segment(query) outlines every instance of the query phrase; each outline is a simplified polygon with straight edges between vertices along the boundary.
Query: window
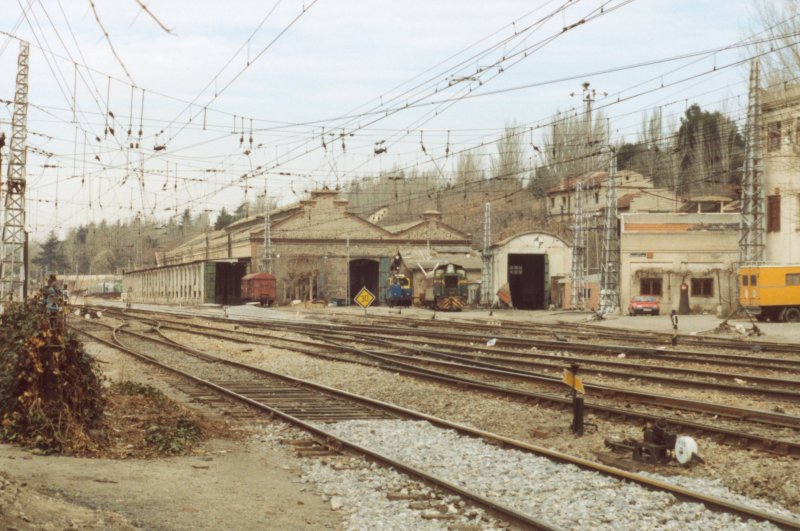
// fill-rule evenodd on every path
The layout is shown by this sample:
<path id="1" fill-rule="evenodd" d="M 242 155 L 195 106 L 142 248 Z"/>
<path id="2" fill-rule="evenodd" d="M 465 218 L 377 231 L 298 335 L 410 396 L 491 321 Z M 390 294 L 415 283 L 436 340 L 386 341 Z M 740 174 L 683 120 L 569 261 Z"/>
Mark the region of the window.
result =
<path id="1" fill-rule="evenodd" d="M 800 273 L 788 273 L 790 274 L 786 274 L 786 285 L 789 286 L 800 286 Z"/>
<path id="2" fill-rule="evenodd" d="M 741 276 L 742 286 L 748 286 L 748 277 L 747 275 L 743 275 Z"/>
<path id="3" fill-rule="evenodd" d="M 662 279 L 658 278 L 641 278 L 640 281 L 640 294 L 645 295 L 649 295 L 662 296 Z"/>
<path id="4" fill-rule="evenodd" d="M 767 232 L 779 232 L 781 227 L 781 195 L 773 195 L 767 197 L 767 226 L 766 228 Z"/>
<path id="5" fill-rule="evenodd" d="M 599 202 L 599 193 L 597 192 L 595 192 L 594 195 L 595 204 L 598 204 Z"/>
<path id="6" fill-rule="evenodd" d="M 552 209 L 555 205 L 555 199 L 556 198 L 552 197 L 550 199 L 550 205 Z"/>
<path id="7" fill-rule="evenodd" d="M 770 122 L 768 126 L 767 147 L 768 151 L 775 151 L 780 149 L 781 141 L 781 122 L 777 121 L 775 122 Z"/>
<path id="8" fill-rule="evenodd" d="M 508 268 L 509 275 L 522 275 L 523 273 L 523 266 L 521 265 L 510 265 Z"/>
<path id="9" fill-rule="evenodd" d="M 698 278 L 696 279 L 691 279 L 691 296 L 696 297 L 713 297 L 714 293 L 713 287 L 714 285 L 713 278 Z"/>
<path id="10" fill-rule="evenodd" d="M 795 126 L 793 142 L 794 146 L 797 147 L 800 142 L 800 117 L 796 117 L 798 118 L 795 118 Z"/>
<path id="11" fill-rule="evenodd" d="M 750 275 L 750 285 L 753 286 L 757 286 L 757 279 L 756 275 Z"/>
<path id="12" fill-rule="evenodd" d="M 799 193 L 796 197 L 796 205 L 795 209 L 796 215 L 795 229 L 796 231 L 800 231 L 800 195 Z M 798 147 L 800 147 L 800 136 L 798 136 Z"/>

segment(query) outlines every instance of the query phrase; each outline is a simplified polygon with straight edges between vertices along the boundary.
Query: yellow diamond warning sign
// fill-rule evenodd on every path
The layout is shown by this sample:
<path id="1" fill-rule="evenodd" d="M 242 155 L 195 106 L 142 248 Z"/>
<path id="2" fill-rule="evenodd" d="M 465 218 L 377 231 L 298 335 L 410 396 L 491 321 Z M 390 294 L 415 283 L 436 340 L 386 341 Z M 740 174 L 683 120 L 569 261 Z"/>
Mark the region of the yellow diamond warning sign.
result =
<path id="1" fill-rule="evenodd" d="M 354 300 L 358 305 L 365 309 L 369 307 L 375 300 L 376 298 L 374 294 L 369 291 L 366 287 L 362 287 L 362 288 L 355 297 Z"/>
<path id="2" fill-rule="evenodd" d="M 585 394 L 585 390 L 583 385 L 582 380 L 579 376 L 574 375 L 572 371 L 568 369 L 564 370 L 563 382 L 576 391 L 580 393 Z"/>

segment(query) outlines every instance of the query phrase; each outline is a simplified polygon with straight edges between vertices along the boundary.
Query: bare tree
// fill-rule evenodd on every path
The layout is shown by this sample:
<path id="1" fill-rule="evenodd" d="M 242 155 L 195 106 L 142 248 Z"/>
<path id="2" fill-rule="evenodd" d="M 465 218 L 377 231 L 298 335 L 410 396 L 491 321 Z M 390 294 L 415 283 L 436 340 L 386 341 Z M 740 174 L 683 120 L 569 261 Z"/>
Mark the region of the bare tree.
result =
<path id="1" fill-rule="evenodd" d="M 506 125 L 503 136 L 497 142 L 497 156 L 491 159 L 491 163 L 490 174 L 493 179 L 500 178 L 508 180 L 513 179 L 522 179 L 524 172 L 525 147 L 521 132 L 518 125 L 512 123 Z"/>
<path id="2" fill-rule="evenodd" d="M 796 45 L 800 28 L 800 0 L 758 0 L 755 7 L 754 26 L 752 30 L 762 42 L 753 45 L 749 52 L 757 54 L 765 54 L 761 59 L 763 68 L 762 75 L 768 86 L 778 84 L 795 79 L 800 71 L 800 48 Z M 764 38 L 769 38 L 769 41 L 764 42 Z"/>
<path id="3" fill-rule="evenodd" d="M 475 182 L 484 179 L 484 171 L 481 160 L 482 155 L 479 150 L 470 150 L 461 154 L 457 162 L 455 181 L 458 186 L 466 187 Z"/>

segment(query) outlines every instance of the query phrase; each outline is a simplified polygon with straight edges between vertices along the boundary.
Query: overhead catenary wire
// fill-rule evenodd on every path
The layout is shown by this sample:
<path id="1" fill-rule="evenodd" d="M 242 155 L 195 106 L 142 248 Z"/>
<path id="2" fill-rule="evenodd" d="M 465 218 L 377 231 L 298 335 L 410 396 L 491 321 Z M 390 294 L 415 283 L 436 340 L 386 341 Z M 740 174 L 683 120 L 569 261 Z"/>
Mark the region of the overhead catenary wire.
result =
<path id="1" fill-rule="evenodd" d="M 352 144 L 352 147 L 349 143 L 348 145 L 348 152 L 355 150 L 358 145 L 357 142 L 356 144 Z M 360 156 L 357 152 L 353 156 L 357 158 L 360 158 L 361 154 Z M 89 162 L 91 161 L 91 157 L 89 157 Z M 156 131 L 160 128 L 156 127 Z M 400 129 L 398 128 L 398 130 L 402 130 Z"/>

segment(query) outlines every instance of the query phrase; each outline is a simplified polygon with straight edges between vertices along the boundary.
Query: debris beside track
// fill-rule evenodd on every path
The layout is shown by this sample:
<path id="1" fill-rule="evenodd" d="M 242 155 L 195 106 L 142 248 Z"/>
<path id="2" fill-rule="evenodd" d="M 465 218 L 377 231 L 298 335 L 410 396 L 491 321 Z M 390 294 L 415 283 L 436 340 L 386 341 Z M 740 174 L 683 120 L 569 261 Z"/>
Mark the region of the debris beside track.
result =
<path id="1" fill-rule="evenodd" d="M 94 359 L 85 352 L 83 344 L 71 333 L 66 333 L 60 323 L 53 324 L 40 304 L 14 304 L 7 308 L 0 322 L 0 439 L 45 453 L 121 458 L 130 457 L 153 457 L 191 453 L 198 443 L 210 436 L 223 436 L 228 431 L 224 424 L 205 420 L 190 410 L 173 402 L 152 387 L 124 382 L 107 387 Z"/>
<path id="2" fill-rule="evenodd" d="M 0 439 L 48 452 L 91 453 L 103 445 L 106 436 L 101 428 L 104 403 L 101 378 L 94 362 L 85 352 L 82 345 L 75 336 L 64 332 L 61 314 L 49 314 L 44 306 L 35 299 L 31 303 L 9 305 L 0 319 L 0 423 Z"/>

